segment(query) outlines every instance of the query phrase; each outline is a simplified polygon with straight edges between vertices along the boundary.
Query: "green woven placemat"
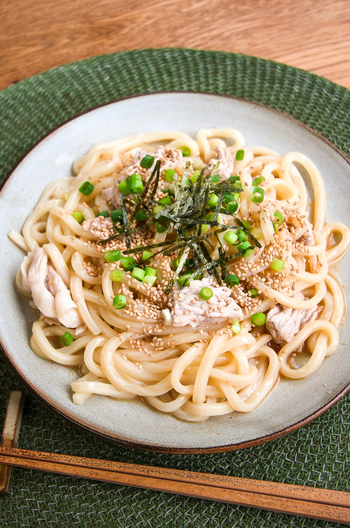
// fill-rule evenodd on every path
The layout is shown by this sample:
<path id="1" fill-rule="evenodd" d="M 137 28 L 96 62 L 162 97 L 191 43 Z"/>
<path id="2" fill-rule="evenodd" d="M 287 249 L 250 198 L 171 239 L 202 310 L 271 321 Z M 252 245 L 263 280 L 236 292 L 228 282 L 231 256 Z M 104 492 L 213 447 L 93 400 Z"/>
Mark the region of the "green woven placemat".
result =
<path id="1" fill-rule="evenodd" d="M 160 49 L 128 52 L 98 57 L 57 68 L 16 84 L 0 93 L 0 177 L 2 181 L 11 169 L 38 140 L 63 122 L 86 110 L 126 96 L 165 91 L 188 91 L 213 93 L 240 97 L 259 102 L 287 113 L 307 124 L 328 138 L 346 154 L 350 155 L 350 94 L 348 90 L 307 72 L 273 62 L 241 55 L 182 49 Z M 208 455 L 167 455 L 133 450 L 106 442 L 82 431 L 55 414 L 30 395 L 0 355 L 1 380 L 0 407 L 2 424 L 9 390 L 24 390 L 27 396 L 19 447 L 169 467 L 343 490 L 349 490 L 350 466 L 350 396 L 346 396 L 322 416 L 301 429 L 276 441 L 241 451 Z M 229 505 L 36 472 L 15 469 L 10 496 L 0 498 L 1 527 L 44 527 L 120 527 L 125 528 L 202 527 L 335 527 L 333 523 L 305 519 Z"/>

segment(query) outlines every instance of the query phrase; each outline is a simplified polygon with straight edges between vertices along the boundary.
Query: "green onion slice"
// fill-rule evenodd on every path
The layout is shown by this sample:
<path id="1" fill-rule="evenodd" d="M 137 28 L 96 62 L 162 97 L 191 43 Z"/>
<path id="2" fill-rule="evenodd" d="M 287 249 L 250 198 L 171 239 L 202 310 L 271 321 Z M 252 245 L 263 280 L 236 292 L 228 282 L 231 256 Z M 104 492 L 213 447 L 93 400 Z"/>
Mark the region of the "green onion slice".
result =
<path id="1" fill-rule="evenodd" d="M 102 211 L 95 214 L 95 217 L 101 216 L 105 218 L 109 217 L 108 216 L 108 211 L 106 210 L 104 211 Z"/>
<path id="2" fill-rule="evenodd" d="M 187 157 L 191 156 L 191 152 L 190 148 L 186 146 L 182 146 L 181 148 L 180 146 L 180 149 L 182 153 L 183 157 Z"/>
<path id="3" fill-rule="evenodd" d="M 208 300 L 213 296 L 213 292 L 211 288 L 207 287 L 205 287 L 201 289 L 199 293 L 199 297 L 203 300 Z"/>
<path id="4" fill-rule="evenodd" d="M 230 328 L 230 329 L 235 335 L 239 334 L 241 330 L 241 326 L 239 322 L 240 321 L 235 321 Z"/>
<path id="5" fill-rule="evenodd" d="M 259 186 L 264 180 L 265 182 L 265 177 L 261 176 L 256 178 L 253 181 L 253 186 Z"/>
<path id="6" fill-rule="evenodd" d="M 146 265 L 145 270 L 145 274 L 151 276 L 156 276 L 157 274 L 157 270 L 151 267 L 147 267 Z"/>
<path id="7" fill-rule="evenodd" d="M 122 223 L 123 221 L 123 211 L 120 209 L 116 209 L 111 212 L 111 218 L 112 222 L 117 223 Z"/>
<path id="8" fill-rule="evenodd" d="M 237 275 L 231 274 L 225 279 L 226 284 L 230 287 L 232 287 L 239 284 L 239 278 Z"/>
<path id="9" fill-rule="evenodd" d="M 260 203 L 264 200 L 264 196 L 265 190 L 260 187 L 253 186 L 252 189 L 252 201 L 255 203 Z"/>
<path id="10" fill-rule="evenodd" d="M 154 162 L 154 157 L 150 155 L 147 155 L 143 157 L 140 163 L 140 165 L 142 168 L 149 169 L 151 168 Z"/>
<path id="11" fill-rule="evenodd" d="M 152 251 L 148 251 L 146 250 L 144 251 L 143 251 L 142 255 L 142 259 L 143 261 L 151 259 L 153 255 Z"/>
<path id="12" fill-rule="evenodd" d="M 240 161 L 244 159 L 244 150 L 238 150 L 236 153 L 236 157 L 235 157 L 237 161 Z"/>
<path id="13" fill-rule="evenodd" d="M 149 283 L 153 286 L 156 281 L 157 281 L 157 277 L 154 275 L 148 275 L 146 274 L 142 281 L 144 283 Z"/>
<path id="14" fill-rule="evenodd" d="M 174 175 L 175 177 L 176 171 L 174 169 L 168 168 L 164 173 L 164 177 L 166 181 L 171 182 L 174 180 Z"/>
<path id="15" fill-rule="evenodd" d="M 60 338 L 61 344 L 64 346 L 69 346 L 72 342 L 73 344 L 73 337 L 71 333 L 67 332 L 65 332 Z"/>
<path id="16" fill-rule="evenodd" d="M 281 226 L 283 222 L 283 218 L 282 214 L 278 211 L 276 211 L 275 213 L 274 211 L 274 216 L 277 217 L 279 222 L 278 223 L 278 227 L 280 227 Z"/>
<path id="17" fill-rule="evenodd" d="M 232 245 L 238 240 L 238 236 L 237 235 L 234 231 L 230 230 L 226 232 L 223 238 L 228 244 Z"/>
<path id="18" fill-rule="evenodd" d="M 285 263 L 281 260 L 277 258 L 274 258 L 274 259 L 270 266 L 274 270 L 279 272 L 283 270 Z"/>
<path id="19" fill-rule="evenodd" d="M 144 190 L 143 182 L 142 178 L 140 174 L 136 173 L 128 177 L 128 184 L 129 192 L 138 194 L 143 192 Z"/>
<path id="20" fill-rule="evenodd" d="M 79 211 L 74 211 L 72 214 L 72 216 L 77 222 L 81 224 L 84 220 L 84 218 L 83 214 Z"/>
<path id="21" fill-rule="evenodd" d="M 120 295 L 115 296 L 113 300 L 113 304 L 114 308 L 119 309 L 121 309 L 125 307 L 127 303 L 127 301 L 125 295 L 120 294 Z"/>
<path id="22" fill-rule="evenodd" d="M 124 271 L 128 271 L 130 270 L 135 266 L 136 262 L 132 257 L 123 257 L 120 262 L 121 266 L 126 270 Z"/>
<path id="23" fill-rule="evenodd" d="M 215 194 L 211 194 L 209 199 L 207 203 L 209 206 L 214 207 L 216 206 L 219 200 L 219 197 Z"/>
<path id="24" fill-rule="evenodd" d="M 249 290 L 249 291 L 251 295 L 252 299 L 253 298 L 259 295 L 258 289 L 254 288 L 250 289 Z"/>
<path id="25" fill-rule="evenodd" d="M 128 195 L 129 193 L 129 187 L 128 182 L 127 180 L 123 180 L 118 186 L 118 190 L 124 195 Z"/>
<path id="26" fill-rule="evenodd" d="M 91 194 L 94 190 L 94 186 L 91 182 L 85 181 L 79 188 L 79 192 L 87 196 Z"/>
<path id="27" fill-rule="evenodd" d="M 110 250 L 112 251 L 105 252 L 104 255 L 105 260 L 110 263 L 113 262 L 115 262 L 121 260 L 122 256 L 120 251 L 118 250 Z"/>
<path id="28" fill-rule="evenodd" d="M 136 279 L 140 281 L 142 281 L 146 274 L 145 270 L 142 270 L 144 269 L 138 267 L 134 267 L 131 273 L 131 276 Z"/>
<path id="29" fill-rule="evenodd" d="M 253 325 L 257 326 L 261 326 L 265 325 L 266 321 L 266 317 L 265 313 L 261 312 L 258 312 L 251 317 L 251 321 Z"/>
<path id="30" fill-rule="evenodd" d="M 233 213 L 237 212 L 238 208 L 238 204 L 236 200 L 233 200 L 227 204 L 227 210 L 229 213 Z"/>
<path id="31" fill-rule="evenodd" d="M 113 282 L 121 282 L 122 279 L 124 275 L 124 272 L 121 270 L 116 269 L 112 271 L 111 270 L 110 277 Z"/>

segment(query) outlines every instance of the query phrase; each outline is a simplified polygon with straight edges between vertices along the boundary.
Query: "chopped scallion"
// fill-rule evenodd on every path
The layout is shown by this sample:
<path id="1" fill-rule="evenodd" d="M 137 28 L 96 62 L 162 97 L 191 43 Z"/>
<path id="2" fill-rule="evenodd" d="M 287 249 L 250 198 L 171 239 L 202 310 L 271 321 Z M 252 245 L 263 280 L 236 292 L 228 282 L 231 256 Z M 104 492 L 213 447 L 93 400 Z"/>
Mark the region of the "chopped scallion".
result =
<path id="1" fill-rule="evenodd" d="M 111 212 L 111 218 L 112 222 L 117 223 L 122 223 L 123 221 L 123 211 L 120 209 L 116 209 Z"/>
<path id="2" fill-rule="evenodd" d="M 233 200 L 227 204 L 227 211 L 231 213 L 235 213 L 238 209 L 238 204 L 236 200 Z"/>
<path id="3" fill-rule="evenodd" d="M 247 221 L 246 220 L 242 220 L 241 222 L 243 226 L 247 229 L 250 229 L 251 228 L 251 224 Z"/>
<path id="4" fill-rule="evenodd" d="M 84 218 L 83 214 L 79 211 L 74 211 L 72 214 L 72 216 L 77 222 L 81 224 L 84 220 Z"/>
<path id="5" fill-rule="evenodd" d="M 106 210 L 104 211 L 102 211 L 95 214 L 95 217 L 101 216 L 105 218 L 109 217 L 108 216 L 108 211 Z"/>
<path id="6" fill-rule="evenodd" d="M 186 146 L 182 146 L 181 148 L 180 146 L 180 149 L 182 153 L 183 157 L 187 157 L 191 156 L 191 152 L 190 148 Z"/>
<path id="7" fill-rule="evenodd" d="M 71 333 L 67 332 L 65 332 L 60 338 L 61 344 L 64 346 L 68 346 L 73 343 L 73 337 Z"/>
<path id="8" fill-rule="evenodd" d="M 138 221 L 142 221 L 148 218 L 148 216 L 146 212 L 142 210 L 136 213 L 136 220 Z"/>
<path id="9" fill-rule="evenodd" d="M 265 313 L 261 312 L 258 312 L 251 317 L 251 321 L 253 325 L 257 326 L 261 326 L 265 325 L 266 321 L 266 317 Z"/>
<path id="10" fill-rule="evenodd" d="M 147 267 L 146 265 L 145 270 L 146 275 L 152 276 L 156 276 L 157 274 L 157 270 L 151 267 Z"/>
<path id="11" fill-rule="evenodd" d="M 253 298 L 257 296 L 258 296 L 259 292 L 256 288 L 251 288 L 253 289 L 249 289 L 250 296 Z"/>
<path id="12" fill-rule="evenodd" d="M 91 182 L 85 181 L 79 188 L 79 192 L 87 196 L 91 194 L 94 190 L 94 186 Z"/>
<path id="13" fill-rule="evenodd" d="M 205 287 L 201 289 L 199 293 L 199 297 L 203 300 L 208 300 L 213 296 L 213 292 L 211 288 L 207 287 Z"/>
<path id="14" fill-rule="evenodd" d="M 238 187 L 239 187 L 238 182 L 240 185 L 240 177 L 238 176 L 230 176 L 228 180 L 231 183 Z"/>
<path id="15" fill-rule="evenodd" d="M 259 186 L 264 180 L 265 182 L 265 177 L 261 176 L 256 178 L 253 181 L 253 186 Z"/>
<path id="16" fill-rule="evenodd" d="M 230 329 L 235 335 L 239 334 L 241 330 L 241 326 L 239 322 L 240 321 L 235 321 L 230 328 Z"/>
<path id="17" fill-rule="evenodd" d="M 170 168 L 171 169 L 167 169 L 164 173 L 164 177 L 166 181 L 171 182 L 174 180 L 174 176 L 176 173 L 176 171 L 175 170 Z"/>
<path id="18" fill-rule="evenodd" d="M 240 242 L 243 242 L 247 240 L 247 236 L 245 232 L 241 229 L 238 229 L 236 232 L 237 235 Z"/>
<path id="19" fill-rule="evenodd" d="M 163 233 L 167 230 L 168 226 L 158 222 L 156 222 L 156 231 L 159 233 Z"/>
<path id="20" fill-rule="evenodd" d="M 121 266 L 126 270 L 124 271 L 128 271 L 130 270 L 135 266 L 136 262 L 132 257 L 123 257 L 120 262 Z"/>
<path id="21" fill-rule="evenodd" d="M 279 222 L 278 223 L 278 227 L 280 227 L 281 226 L 283 222 L 283 218 L 282 214 L 278 211 L 276 211 L 275 213 L 274 211 L 274 216 L 277 217 Z"/>
<path id="22" fill-rule="evenodd" d="M 248 241 L 246 241 L 238 245 L 238 250 L 241 251 L 248 249 L 250 246 L 250 242 Z"/>
<path id="23" fill-rule="evenodd" d="M 226 205 L 232 201 L 235 200 L 235 195 L 230 193 L 225 193 L 223 199 L 223 203 Z"/>
<path id="24" fill-rule="evenodd" d="M 128 181 L 127 179 L 128 184 L 129 192 L 132 193 L 138 194 L 144 191 L 144 188 L 142 178 L 140 174 L 135 173 L 128 177 Z"/>
<path id="25" fill-rule="evenodd" d="M 171 196 L 167 196 L 159 200 L 159 204 L 160 203 L 164 205 L 172 205 L 173 202 L 172 201 L 170 197 Z"/>
<path id="26" fill-rule="evenodd" d="M 238 150 L 235 157 L 237 161 L 240 161 L 244 159 L 244 150 Z"/>
<path id="27" fill-rule="evenodd" d="M 274 270 L 279 272 L 283 270 L 285 263 L 281 260 L 277 258 L 274 258 L 274 259 L 270 266 Z"/>
<path id="28" fill-rule="evenodd" d="M 260 187 L 253 186 L 252 189 L 252 201 L 255 203 L 261 203 L 264 199 L 264 194 L 265 190 Z"/>
<path id="29" fill-rule="evenodd" d="M 148 259 L 152 258 L 153 254 L 151 251 L 146 251 L 148 250 L 144 251 L 143 251 L 142 255 L 142 259 L 145 261 L 146 260 L 150 260 Z"/>
<path id="30" fill-rule="evenodd" d="M 234 231 L 230 230 L 226 232 L 223 238 L 225 241 L 226 242 L 231 245 L 235 243 L 238 239 L 238 237 Z"/>
<path id="31" fill-rule="evenodd" d="M 114 308 L 119 309 L 121 309 L 125 307 L 127 303 L 126 300 L 127 302 L 125 295 L 120 295 L 122 294 L 115 296 L 113 300 L 113 304 Z"/>
<path id="32" fill-rule="evenodd" d="M 215 194 L 211 194 L 209 199 L 207 203 L 209 206 L 214 207 L 216 206 L 219 200 L 219 197 Z"/>
<path id="33" fill-rule="evenodd" d="M 247 249 L 243 255 L 243 258 L 245 258 L 254 252 L 254 248 L 250 247 L 252 248 Z"/>
<path id="34" fill-rule="evenodd" d="M 187 280 L 191 275 L 191 273 L 186 273 L 188 274 L 181 275 L 178 279 L 177 281 L 181 288 Z M 190 281 L 186 284 L 187 285 L 188 285 Z"/>
<path id="35" fill-rule="evenodd" d="M 122 256 L 120 251 L 118 250 L 110 250 L 112 251 L 105 252 L 104 255 L 105 260 L 110 263 L 113 262 L 115 262 L 121 260 Z"/>
<path id="36" fill-rule="evenodd" d="M 191 178 L 190 178 L 193 183 L 197 183 L 195 182 L 197 181 L 200 174 L 200 171 L 199 170 L 195 170 L 192 174 Z"/>
<path id="37" fill-rule="evenodd" d="M 231 274 L 227 277 L 226 277 L 225 281 L 228 286 L 231 287 L 239 284 L 239 278 L 237 275 Z"/>
<path id="38" fill-rule="evenodd" d="M 216 174 L 214 175 L 213 175 L 211 179 L 212 183 L 216 184 L 220 182 L 220 175 Z"/>
<path id="39" fill-rule="evenodd" d="M 158 205 L 153 208 L 153 215 L 155 216 L 159 214 L 159 213 L 165 209 L 163 208 L 165 207 Z"/>
<path id="40" fill-rule="evenodd" d="M 112 271 L 111 270 L 110 277 L 113 282 L 121 282 L 122 279 L 124 275 L 124 272 L 121 270 L 116 269 Z"/>
<path id="41" fill-rule="evenodd" d="M 136 279 L 140 281 L 142 281 L 146 274 L 145 270 L 142 270 L 144 269 L 138 267 L 134 267 L 131 273 L 131 276 Z"/>
<path id="42" fill-rule="evenodd" d="M 151 168 L 154 162 L 154 157 L 150 155 L 147 155 L 143 157 L 140 163 L 140 165 L 142 168 L 149 169 Z"/>
<path id="43" fill-rule="evenodd" d="M 129 193 L 129 189 L 128 182 L 127 180 L 123 180 L 118 186 L 118 190 L 124 195 L 128 195 Z"/>
<path id="44" fill-rule="evenodd" d="M 144 278 L 142 280 L 143 283 L 151 283 L 152 287 L 154 285 L 157 280 L 157 277 L 154 275 L 148 275 L 146 274 Z"/>

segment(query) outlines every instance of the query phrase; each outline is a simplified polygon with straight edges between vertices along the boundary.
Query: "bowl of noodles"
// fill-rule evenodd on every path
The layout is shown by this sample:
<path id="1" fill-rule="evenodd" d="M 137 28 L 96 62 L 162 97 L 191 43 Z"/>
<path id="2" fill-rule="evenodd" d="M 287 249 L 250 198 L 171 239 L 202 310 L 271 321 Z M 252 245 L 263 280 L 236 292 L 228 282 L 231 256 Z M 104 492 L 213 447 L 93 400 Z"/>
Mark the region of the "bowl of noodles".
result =
<path id="1" fill-rule="evenodd" d="M 346 293 L 349 286 L 348 258 L 350 214 L 347 205 L 349 162 L 335 147 L 306 126 L 279 112 L 241 100 L 211 95 L 178 93 L 149 95 L 118 101 L 91 111 L 68 122 L 40 142 L 13 171 L 1 193 L 4 257 L 0 263 L 5 287 L 1 311 L 2 345 L 11 364 L 35 394 L 66 418 L 102 437 L 147 449 L 195 452 L 235 449 L 276 438 L 310 421 L 338 400 L 349 389 L 350 359 L 347 350 Z"/>

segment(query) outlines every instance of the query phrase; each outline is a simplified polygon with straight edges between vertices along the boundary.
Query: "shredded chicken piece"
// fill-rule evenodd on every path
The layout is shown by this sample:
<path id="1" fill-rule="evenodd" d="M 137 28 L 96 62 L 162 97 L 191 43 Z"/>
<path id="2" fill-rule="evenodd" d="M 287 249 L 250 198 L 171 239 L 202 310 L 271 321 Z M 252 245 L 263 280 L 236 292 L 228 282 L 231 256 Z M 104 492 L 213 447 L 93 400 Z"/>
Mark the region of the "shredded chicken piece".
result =
<path id="1" fill-rule="evenodd" d="M 316 305 L 316 306 L 308 310 L 294 309 L 286 307 L 282 308 L 281 305 L 277 305 L 268 312 L 267 317 L 266 327 L 272 336 L 276 344 L 282 345 L 282 346 L 291 341 L 298 332 L 309 322 L 316 320 L 323 308 Z"/>
<path id="2" fill-rule="evenodd" d="M 112 220 L 109 217 L 105 218 L 102 216 L 98 216 L 94 218 L 86 220 L 82 223 L 82 226 L 89 236 L 93 237 L 100 240 L 106 239 L 114 233 L 113 224 Z"/>
<path id="3" fill-rule="evenodd" d="M 173 310 L 172 314 L 174 326 L 184 326 L 188 324 L 194 328 L 199 325 L 201 326 L 212 325 L 227 319 L 238 320 L 243 320 L 243 313 L 241 309 L 231 297 L 231 290 L 226 287 L 222 287 L 214 286 L 211 279 L 206 278 L 201 280 L 193 280 L 190 285 L 179 290 L 174 290 L 173 295 Z M 204 287 L 209 287 L 213 292 L 213 296 L 207 301 L 202 300 L 199 296 L 199 292 Z"/>
<path id="4" fill-rule="evenodd" d="M 21 266 L 22 278 L 22 284 L 32 295 L 34 303 L 43 315 L 51 320 L 57 320 L 64 326 L 68 328 L 76 328 L 83 323 L 76 305 L 72 299 L 69 291 L 62 279 L 55 269 L 48 263 L 48 256 L 43 248 L 36 248 L 33 252 L 29 253 L 24 259 Z"/>
<path id="5" fill-rule="evenodd" d="M 119 185 L 120 181 L 118 181 L 118 184 L 114 184 L 111 186 L 104 189 L 102 189 L 102 196 L 105 201 L 110 203 L 113 209 L 120 209 L 121 206 L 120 193 L 118 189 L 117 185 Z"/>
<path id="6" fill-rule="evenodd" d="M 153 164 L 148 171 L 152 171 L 157 161 L 160 160 L 161 164 L 161 168 L 162 172 L 169 168 L 173 168 L 177 161 L 178 161 L 182 158 L 182 154 L 181 150 L 177 149 L 166 149 L 162 146 L 158 146 L 155 152 L 152 153 L 138 149 L 135 153 L 132 163 L 127 167 L 126 171 L 128 175 L 132 174 L 135 172 L 140 172 L 140 163 L 143 157 L 151 154 L 154 158 Z"/>
<path id="7" fill-rule="evenodd" d="M 220 175 L 222 178 L 227 179 L 233 174 L 234 165 L 234 161 L 231 153 L 227 147 L 220 146 L 216 147 L 217 157 L 210 160 L 208 164 L 208 168 L 211 172 L 215 166 L 219 161 L 220 163 L 216 171 L 216 173 Z"/>

